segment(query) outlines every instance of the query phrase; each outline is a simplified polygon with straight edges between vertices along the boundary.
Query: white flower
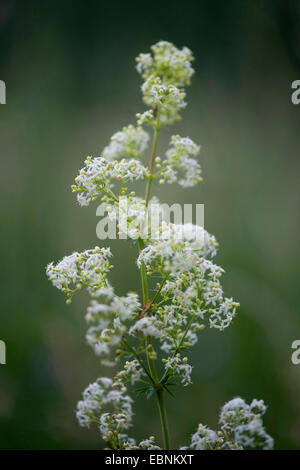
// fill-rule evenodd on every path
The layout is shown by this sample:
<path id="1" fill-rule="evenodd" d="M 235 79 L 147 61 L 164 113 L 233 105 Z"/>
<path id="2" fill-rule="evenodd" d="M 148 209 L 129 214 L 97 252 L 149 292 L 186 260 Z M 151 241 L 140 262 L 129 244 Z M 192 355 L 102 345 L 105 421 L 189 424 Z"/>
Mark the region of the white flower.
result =
<path id="1" fill-rule="evenodd" d="M 131 424 L 133 414 L 132 409 L 132 399 L 126 393 L 126 389 L 120 380 L 114 382 L 112 379 L 104 377 L 99 379 L 94 383 L 88 386 L 83 393 L 83 400 L 78 403 L 77 408 L 77 418 L 81 426 L 88 427 L 92 423 L 98 423 L 101 434 L 104 440 L 120 444 L 119 441 L 123 441 L 127 436 L 121 435 L 122 431 L 128 428 Z M 106 408 L 110 409 L 112 407 L 113 411 L 105 411 Z"/>
<path id="2" fill-rule="evenodd" d="M 263 400 L 261 400 L 253 399 L 250 405 L 251 412 L 255 414 L 261 415 L 265 414 L 267 408 Z"/>
<path id="3" fill-rule="evenodd" d="M 116 133 L 111 137 L 111 141 L 109 145 L 104 148 L 103 153 L 103 157 L 108 160 L 116 160 L 122 158 L 140 158 L 147 147 L 148 146 L 149 136 L 147 132 L 143 130 L 140 126 L 136 127 L 129 125 Z"/>
<path id="4" fill-rule="evenodd" d="M 162 448 L 155 444 L 154 438 L 150 438 L 144 440 L 139 443 L 139 449 L 146 450 L 162 450 L 160 449 Z"/>
<path id="5" fill-rule="evenodd" d="M 222 330 L 229 326 L 236 314 L 237 303 L 230 299 L 224 297 L 220 281 L 223 270 L 205 256 L 215 256 L 217 244 L 215 238 L 207 233 L 202 227 L 189 224 L 180 225 L 176 224 L 162 224 L 156 241 L 147 245 L 140 253 L 137 262 L 139 266 L 145 265 L 149 276 L 162 276 L 165 280 L 160 292 L 160 300 L 158 304 L 152 306 L 156 316 L 146 317 L 138 322 L 130 331 L 138 329 L 142 330 L 149 326 L 156 327 L 160 321 L 157 334 L 160 340 L 161 350 L 168 354 L 167 359 L 163 359 L 166 371 L 170 374 L 181 378 L 183 385 L 190 385 L 192 368 L 188 363 L 186 358 L 181 358 L 180 353 L 182 349 L 190 348 L 197 342 L 198 332 L 203 330 L 205 320 L 211 327 Z M 156 335 L 147 330 L 146 334 Z"/>
<path id="6" fill-rule="evenodd" d="M 154 114 L 152 109 L 150 110 L 148 110 L 141 114 L 139 112 L 136 116 L 138 120 L 137 121 L 138 125 L 141 125 L 145 123 L 154 123 Z"/>
<path id="7" fill-rule="evenodd" d="M 88 157 L 85 161 L 85 167 L 80 171 L 78 176 L 74 179 L 76 184 L 72 186 L 72 190 L 77 193 L 77 200 L 81 206 L 87 206 L 92 201 L 96 200 L 100 195 L 107 194 L 112 197 L 111 189 L 113 188 L 113 180 L 117 180 L 123 183 L 130 182 L 146 178 L 149 173 L 148 169 L 143 166 L 138 160 L 132 159 L 128 160 L 124 159 L 120 161 L 109 161 L 105 158 L 99 157 L 94 158 Z"/>
<path id="8" fill-rule="evenodd" d="M 87 343 L 92 346 L 97 356 L 105 357 L 102 363 L 108 365 L 107 357 L 112 355 L 113 350 L 119 347 L 123 336 L 128 330 L 128 325 L 133 321 L 134 315 L 141 307 L 137 293 L 131 292 L 122 297 L 116 296 L 111 290 L 106 292 L 97 300 L 92 300 L 86 315 L 86 320 L 89 326 L 86 336 Z M 109 366 L 115 365 L 115 361 L 111 360 Z"/>
<path id="9" fill-rule="evenodd" d="M 159 176 L 161 180 L 170 183 L 177 181 L 183 187 L 192 187 L 200 181 L 202 181 L 201 174 L 201 168 L 196 158 L 201 148 L 188 137 L 182 138 L 178 135 L 174 135 L 171 139 L 170 147 L 166 154 L 167 159 L 162 162 L 160 174 Z M 182 177 L 180 180 L 177 176 L 182 173 Z"/>
<path id="10" fill-rule="evenodd" d="M 142 379 L 141 378 L 145 375 L 145 373 L 137 359 L 133 359 L 133 360 L 125 362 L 124 369 L 117 374 L 117 377 L 120 377 L 123 381 L 126 380 L 130 381 L 132 386 L 133 385 Z"/>
<path id="11" fill-rule="evenodd" d="M 266 408 L 262 400 L 253 400 L 251 405 L 247 405 L 243 399 L 237 397 L 225 404 L 222 408 L 219 423 L 221 428 L 218 433 L 200 424 L 196 433 L 192 436 L 191 443 L 188 447 L 184 447 L 181 449 L 206 450 L 225 450 L 236 449 L 241 450 L 256 449 L 269 450 L 273 448 L 274 442 L 272 438 L 266 433 L 263 425 L 262 416 L 265 412 Z"/>
<path id="12" fill-rule="evenodd" d="M 106 377 L 102 377 L 98 379 L 98 383 L 102 385 L 105 389 L 107 389 L 111 387 L 112 387 L 113 383 L 113 380 L 110 378 Z"/>
<path id="13" fill-rule="evenodd" d="M 196 433 L 192 435 L 191 442 L 189 449 L 196 450 L 214 450 L 217 445 L 220 444 L 221 440 L 217 433 L 206 426 L 200 424 Z"/>
<path id="14" fill-rule="evenodd" d="M 137 63 L 138 61 L 136 68 L 139 74 L 142 74 L 144 70 L 145 70 L 152 66 L 153 60 L 150 53 L 141 53 L 137 58 Z"/>
<path id="15" fill-rule="evenodd" d="M 159 108 L 160 124 L 171 124 L 180 118 L 179 111 L 186 107 L 185 96 L 186 96 L 185 92 L 173 85 L 164 85 L 159 77 L 151 76 L 143 83 L 141 88 L 143 95 L 143 101 L 153 109 Z"/>
<path id="16" fill-rule="evenodd" d="M 153 75 L 162 79 L 165 84 L 172 84 L 181 87 L 190 84 L 190 79 L 194 72 L 191 63 L 193 60 L 192 52 L 187 47 L 183 47 L 182 50 L 179 49 L 171 43 L 166 41 L 160 41 L 151 47 L 152 55 L 150 53 L 140 54 L 137 58 L 137 70 L 142 76 L 146 80 L 149 76 Z"/>
<path id="17" fill-rule="evenodd" d="M 172 376 L 176 377 L 177 376 L 181 377 L 181 381 L 184 386 L 190 385 L 192 382 L 191 377 L 192 371 L 192 367 L 191 365 L 187 363 L 187 358 L 181 358 L 179 353 L 177 354 L 169 357 L 165 360 L 163 360 L 165 367 L 166 371 L 172 374 Z"/>
<path id="18" fill-rule="evenodd" d="M 94 249 L 88 250 L 81 253 L 75 252 L 70 255 L 65 257 L 56 265 L 52 262 L 47 266 L 46 271 L 49 278 L 52 282 L 54 286 L 66 293 L 70 301 L 74 293 L 75 292 L 85 286 L 91 295 L 96 296 L 101 292 L 101 289 L 109 287 L 105 276 L 111 268 L 108 259 L 111 256 L 111 252 L 109 248 L 103 248 L 95 247 Z"/>
<path id="19" fill-rule="evenodd" d="M 147 207 L 146 206 L 145 200 L 139 197 L 128 195 L 130 196 L 120 197 L 116 203 L 107 207 L 108 216 L 110 220 L 117 222 L 118 226 L 119 234 L 121 238 L 127 237 L 134 240 L 141 238 L 148 241 L 152 236 L 156 237 L 156 232 L 160 225 L 164 214 L 163 209 L 155 197 L 151 199 Z"/>
<path id="20" fill-rule="evenodd" d="M 160 331 L 161 324 L 162 323 L 158 322 L 156 317 L 155 316 L 151 316 L 149 317 L 145 317 L 140 319 L 130 328 L 129 333 L 129 334 L 133 335 L 139 332 L 143 333 L 146 337 L 148 335 L 150 336 L 157 337 L 159 338 L 162 334 L 161 329 Z"/>
<path id="21" fill-rule="evenodd" d="M 162 224 L 159 228 L 159 233 L 155 234 L 154 238 L 159 239 L 152 244 L 149 244 L 140 254 L 137 261 L 138 267 L 143 262 L 147 265 L 157 262 L 159 262 L 157 269 L 162 271 L 168 271 L 173 275 L 190 270 L 201 257 L 206 256 L 214 256 L 216 253 L 216 248 L 217 244 L 215 238 L 198 225 L 198 227 L 191 224 L 184 225 L 174 224 Z"/>
<path id="22" fill-rule="evenodd" d="M 109 207 L 108 208 L 108 217 L 113 221 L 117 222 L 118 226 L 119 234 L 123 236 L 128 237 L 132 239 L 137 239 L 140 237 L 141 233 L 140 229 L 145 218 L 146 208 L 145 201 L 141 198 L 133 196 L 127 197 L 121 197 L 117 203 Z"/>
<path id="23" fill-rule="evenodd" d="M 123 444 L 123 449 L 128 450 L 161 450 L 161 446 L 160 448 L 155 442 L 155 438 L 152 436 L 147 439 L 145 439 L 142 441 L 137 445 L 135 440 L 131 438 L 131 439 L 127 438 L 129 439 Z"/>
<path id="24" fill-rule="evenodd" d="M 266 410 L 266 407 L 263 401 L 254 399 L 250 405 L 246 404 L 244 400 L 238 397 L 225 404 L 221 411 L 219 423 L 220 423 L 222 431 L 226 434 L 230 434 L 233 444 L 244 449 L 259 449 L 268 450 L 273 448 L 274 442 L 273 440 L 266 432 L 263 425 L 262 417 Z"/>
<path id="25" fill-rule="evenodd" d="M 153 109 L 159 108 L 159 120 L 160 124 L 170 124 L 180 118 L 179 111 L 187 105 L 184 100 L 185 94 L 183 87 L 190 84 L 190 78 L 194 72 L 191 63 L 193 59 L 191 51 L 185 47 L 181 50 L 175 47 L 172 43 L 165 41 L 161 41 L 151 47 L 152 54 L 140 54 L 137 58 L 137 70 L 142 75 L 144 82 L 142 86 L 143 98 L 144 102 Z M 147 121 L 155 126 L 155 119 L 151 116 L 145 114 L 139 117 L 139 125 Z"/>

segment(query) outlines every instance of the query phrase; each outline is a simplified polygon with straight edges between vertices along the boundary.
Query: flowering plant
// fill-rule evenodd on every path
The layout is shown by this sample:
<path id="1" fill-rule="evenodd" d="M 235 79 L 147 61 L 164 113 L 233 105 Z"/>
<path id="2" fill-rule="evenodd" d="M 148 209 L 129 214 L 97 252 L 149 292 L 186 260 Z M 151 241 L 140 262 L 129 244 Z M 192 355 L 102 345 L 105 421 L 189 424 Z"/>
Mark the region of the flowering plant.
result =
<path id="1" fill-rule="evenodd" d="M 191 383 L 192 367 L 186 353 L 197 341 L 198 335 L 208 325 L 221 331 L 228 327 L 235 317 L 238 303 L 224 296 L 220 280 L 224 270 L 213 262 L 217 248 L 216 238 L 199 225 L 160 222 L 153 231 L 149 219 L 160 218 L 162 210 L 159 201 L 150 195 L 154 179 L 161 184 L 176 182 L 184 188 L 193 186 L 201 181 L 201 168 L 197 158 L 201 148 L 188 137 L 173 136 L 164 158 L 157 156 L 157 140 L 162 128 L 180 119 L 180 112 L 186 105 L 185 90 L 194 72 L 192 66 L 193 56 L 188 48 L 179 49 L 169 42 L 161 41 L 151 47 L 151 52 L 137 56 L 137 69 L 143 80 L 142 88 L 143 99 L 149 109 L 137 116 L 137 126 L 131 125 L 114 134 L 99 158 L 88 157 L 72 188 L 80 205 L 85 206 L 98 199 L 106 204 L 109 219 L 118 223 L 119 235 L 124 234 L 139 246 L 137 265 L 141 273 L 142 299 L 137 293 L 131 292 L 124 296 L 119 296 L 109 282 L 108 275 L 112 267 L 110 263 L 111 252 L 109 248 L 94 248 L 80 253 L 74 252 L 56 264 L 50 263 L 47 267 L 47 274 L 53 285 L 67 294 L 67 303 L 71 302 L 74 293 L 84 288 L 92 297 L 86 316 L 88 327 L 86 340 L 105 365 L 119 368 L 113 378 L 102 377 L 87 387 L 77 406 L 77 418 L 81 426 L 97 425 L 109 449 L 160 449 L 156 439 L 152 436 L 139 443 L 127 434 L 132 422 L 132 399 L 127 392 L 127 386 L 133 386 L 137 392 L 156 397 L 160 415 L 165 450 L 171 448 L 164 395 L 172 393 L 171 388 L 176 382 L 186 386 Z M 249 406 L 240 398 L 234 398 L 222 407 L 219 423 L 220 427 L 216 432 L 200 424 L 188 446 L 181 449 L 271 449 L 274 441 L 265 431 L 262 420 L 266 408 L 263 401 L 253 400 Z M 144 128 L 147 124 L 153 131 L 151 157 L 148 168 L 140 161 L 149 144 L 149 135 Z M 126 187 L 138 180 L 147 182 L 144 199 Z M 150 299 L 150 286 L 154 294 Z M 151 206 L 156 208 L 150 212 Z"/>

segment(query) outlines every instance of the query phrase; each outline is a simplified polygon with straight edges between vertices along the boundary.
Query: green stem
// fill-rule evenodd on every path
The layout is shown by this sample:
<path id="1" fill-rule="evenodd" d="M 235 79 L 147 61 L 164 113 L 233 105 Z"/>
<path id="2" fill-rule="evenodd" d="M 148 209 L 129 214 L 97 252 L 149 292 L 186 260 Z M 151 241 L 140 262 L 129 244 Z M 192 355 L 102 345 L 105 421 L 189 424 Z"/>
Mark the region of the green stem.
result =
<path id="1" fill-rule="evenodd" d="M 164 392 L 165 393 L 163 389 L 160 389 L 156 391 L 156 393 L 158 404 L 160 415 L 161 422 L 164 438 L 164 446 L 166 450 L 170 450 L 170 442 L 168 426 L 164 396 Z"/>
<path id="2" fill-rule="evenodd" d="M 152 341 L 150 336 L 146 336 L 146 352 L 148 365 L 151 373 L 151 376 L 155 385 L 159 385 L 159 382 L 156 370 L 155 365 L 154 359 L 151 358 Z M 142 262 L 140 270 L 141 272 L 141 276 L 143 296 L 143 300 L 144 306 L 146 305 L 149 299 L 147 278 L 146 269 L 144 262 Z M 142 239 L 139 239 L 139 248 L 141 251 L 144 247 L 144 243 Z"/>
<path id="3" fill-rule="evenodd" d="M 112 190 L 105 191 L 107 190 L 103 189 L 102 190 L 103 194 L 104 193 L 111 198 L 116 202 L 119 202 L 119 200 L 115 194 L 114 194 Z"/>
<path id="4" fill-rule="evenodd" d="M 151 337 L 149 334 L 146 338 L 146 351 L 147 361 L 151 375 L 159 410 L 164 442 L 165 449 L 170 449 L 170 443 L 167 419 L 164 397 L 164 391 L 158 377 L 155 365 L 155 361 L 153 358 L 153 349 Z M 158 137 L 160 126 L 160 111 L 158 108 L 156 124 L 154 132 L 152 150 L 151 158 L 149 168 L 149 172 L 150 174 L 147 185 L 145 198 L 146 208 L 148 207 L 153 177 L 153 171 L 156 154 Z M 146 305 L 149 299 L 148 285 L 146 269 L 144 262 L 142 262 L 140 270 L 142 285 L 144 306 Z M 139 249 L 142 250 L 145 246 L 143 241 L 140 237 L 139 242 Z M 159 293 L 166 280 L 165 278 L 160 288 Z"/>
<path id="5" fill-rule="evenodd" d="M 149 298 L 148 291 L 148 286 L 147 279 L 146 268 L 144 262 L 145 261 L 142 261 L 140 270 L 141 274 L 141 278 L 143 294 L 143 300 L 144 306 L 145 306 Z M 140 251 L 142 251 L 143 250 L 145 246 L 143 241 L 140 237 L 138 241 Z"/>
<path id="6" fill-rule="evenodd" d="M 158 289 L 155 294 L 155 296 L 154 296 L 152 301 L 152 305 L 154 305 L 156 301 L 159 296 L 161 291 L 165 284 L 168 279 L 169 275 L 165 276 L 167 277 L 164 277 Z"/>
<path id="7" fill-rule="evenodd" d="M 148 181 L 145 198 L 146 203 L 146 207 L 148 206 L 150 195 L 153 177 L 153 170 L 157 147 L 158 137 L 160 129 L 160 111 L 158 108 L 157 114 L 156 127 L 155 125 L 153 140 L 151 157 L 150 161 L 149 170 L 150 175 Z"/>
<path id="8" fill-rule="evenodd" d="M 151 373 L 152 378 L 154 383 L 155 389 L 160 386 L 160 384 L 157 373 L 155 365 L 155 360 L 151 357 L 153 353 L 153 349 L 151 337 L 150 335 L 146 336 L 146 352 L 148 365 Z"/>

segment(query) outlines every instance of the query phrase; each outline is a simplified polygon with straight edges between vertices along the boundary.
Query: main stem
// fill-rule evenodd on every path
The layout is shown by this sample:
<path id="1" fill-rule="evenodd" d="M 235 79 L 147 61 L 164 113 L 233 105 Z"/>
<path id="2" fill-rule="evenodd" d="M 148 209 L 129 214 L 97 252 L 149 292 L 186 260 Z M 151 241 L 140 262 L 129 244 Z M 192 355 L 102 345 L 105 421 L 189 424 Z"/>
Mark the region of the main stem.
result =
<path id="1" fill-rule="evenodd" d="M 153 348 L 151 338 L 148 334 L 146 337 L 146 349 L 147 361 L 153 383 L 154 388 L 159 410 L 164 442 L 165 449 L 170 449 L 170 442 L 168 426 L 165 404 L 164 397 L 164 391 L 158 377 L 155 365 L 155 361 L 152 356 L 153 352 Z M 143 300 L 145 306 L 148 301 L 148 284 L 146 275 L 146 271 L 144 263 L 142 263 L 141 268 L 141 276 L 143 295 Z M 139 247 L 141 251 L 144 247 L 144 242 L 139 238 Z"/>
<path id="2" fill-rule="evenodd" d="M 153 177 L 153 170 L 157 147 L 158 138 L 160 127 L 160 111 L 158 108 L 157 114 L 157 118 L 155 127 L 154 132 L 152 148 L 152 152 L 150 162 L 149 169 L 149 173 L 150 173 L 146 189 L 146 194 L 145 198 L 146 204 L 146 208 L 147 208 L 149 201 L 152 183 Z"/>
<path id="3" fill-rule="evenodd" d="M 155 361 L 153 358 L 153 349 L 151 337 L 149 334 L 146 338 L 146 350 L 147 360 L 152 379 L 159 410 L 164 442 L 165 449 L 170 449 L 170 441 L 164 396 L 164 390 L 159 380 L 155 365 Z M 160 123 L 160 112 L 158 109 L 156 124 L 154 132 L 152 150 L 151 158 L 149 168 L 149 173 L 150 173 L 146 189 L 145 199 L 147 208 L 149 202 L 153 176 L 153 171 L 156 154 Z M 148 284 L 145 264 L 142 261 L 141 268 L 141 276 L 143 295 L 143 300 L 145 306 L 149 299 L 148 288 Z M 144 242 L 140 237 L 139 242 L 139 248 L 141 251 L 144 247 Z"/>

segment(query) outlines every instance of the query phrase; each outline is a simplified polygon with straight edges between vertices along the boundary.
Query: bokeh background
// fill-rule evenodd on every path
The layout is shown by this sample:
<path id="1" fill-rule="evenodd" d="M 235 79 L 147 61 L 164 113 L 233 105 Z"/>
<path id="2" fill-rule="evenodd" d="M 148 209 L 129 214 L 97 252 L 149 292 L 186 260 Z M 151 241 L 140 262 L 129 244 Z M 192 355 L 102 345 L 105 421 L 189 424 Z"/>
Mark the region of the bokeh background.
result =
<path id="1" fill-rule="evenodd" d="M 187 135 L 202 145 L 201 159 L 205 181 L 194 189 L 184 191 L 175 186 L 155 187 L 156 194 L 165 202 L 205 203 L 205 228 L 215 234 L 220 244 L 217 260 L 226 270 L 224 280 L 226 294 L 241 301 L 240 313 L 233 326 L 222 333 L 205 330 L 193 352 L 194 385 L 176 393 L 176 398 L 167 400 L 173 446 L 184 445 L 199 421 L 216 427 L 220 406 L 235 395 L 248 399 L 263 398 L 269 406 L 265 421 L 269 433 L 274 436 L 277 449 L 300 449 L 300 366 L 291 364 L 291 342 L 300 338 L 299 297 L 300 266 L 299 259 L 299 142 L 300 106 L 291 104 L 291 82 L 300 78 L 300 5 L 298 1 L 200 1 L 171 2 L 33 1 L 0 0 L 0 77 L 7 85 L 7 105 L 0 105 L 1 268 L 0 337 L 7 345 L 7 365 L 0 365 L 0 449 L 95 449 L 103 447 L 96 430 L 79 429 L 74 414 L 74 409 L 83 389 L 98 376 L 110 373 L 101 366 L 84 340 L 86 327 L 84 319 L 87 297 L 78 295 L 68 307 L 63 295 L 51 286 L 45 275 L 44 265 L 74 251 L 96 246 L 96 205 L 80 209 L 69 188 L 86 155 L 98 155 L 116 130 L 135 121 L 135 113 L 143 110 L 139 77 L 135 70 L 135 56 L 162 38 L 189 47 L 194 51 L 196 74 L 188 91 L 188 107 L 182 114 L 183 119 L 161 137 L 159 149 L 164 152 L 171 132 Z M 120 292 L 139 289 L 139 277 L 134 264 L 137 249 L 124 241 L 113 241 L 112 247 L 114 254 L 112 280 Z M 153 434 L 160 436 L 158 415 L 153 400 L 138 399 L 136 409 L 134 434 L 138 439 Z"/>

